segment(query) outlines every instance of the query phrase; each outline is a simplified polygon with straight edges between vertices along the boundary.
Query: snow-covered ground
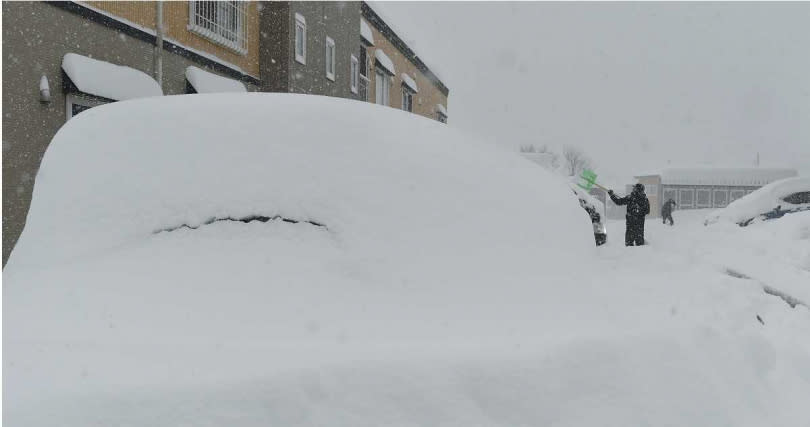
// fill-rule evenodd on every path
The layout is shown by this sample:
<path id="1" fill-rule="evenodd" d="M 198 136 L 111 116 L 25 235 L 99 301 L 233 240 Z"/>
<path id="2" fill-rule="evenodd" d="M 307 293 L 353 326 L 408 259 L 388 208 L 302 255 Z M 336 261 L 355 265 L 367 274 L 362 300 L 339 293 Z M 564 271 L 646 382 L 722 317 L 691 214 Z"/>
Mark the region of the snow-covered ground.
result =
<path id="1" fill-rule="evenodd" d="M 610 223 L 608 245 L 596 249 L 589 219 L 564 181 L 518 156 L 432 121 L 391 109 L 336 98 L 275 94 L 216 94 L 127 101 L 87 110 L 64 126 L 44 157 L 26 227 L 4 271 L 4 425 L 380 426 L 442 425 L 453 426 L 588 425 L 795 426 L 805 421 L 810 385 L 810 311 L 763 292 L 762 282 L 807 301 L 807 215 L 782 223 L 771 221 L 746 230 L 735 227 L 704 229 L 676 211 L 674 228 L 648 225 L 649 247 L 624 248 L 622 223 Z M 222 219 L 278 216 L 282 218 L 247 223 Z M 734 278 L 725 269 L 734 268 L 757 280 Z M 748 245 L 728 260 L 721 254 Z M 761 258 L 754 242 L 765 244 Z"/>

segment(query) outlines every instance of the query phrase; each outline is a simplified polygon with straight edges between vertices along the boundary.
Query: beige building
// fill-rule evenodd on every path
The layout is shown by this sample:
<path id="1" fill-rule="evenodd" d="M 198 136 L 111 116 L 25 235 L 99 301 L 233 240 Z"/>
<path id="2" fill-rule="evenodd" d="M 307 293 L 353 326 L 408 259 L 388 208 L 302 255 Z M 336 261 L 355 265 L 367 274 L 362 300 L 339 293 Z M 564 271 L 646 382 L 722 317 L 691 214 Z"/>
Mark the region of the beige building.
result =
<path id="1" fill-rule="evenodd" d="M 446 123 L 448 117 L 447 106 L 449 91 L 441 81 L 401 39 L 366 3 L 362 3 L 361 38 L 364 42 L 361 53 L 361 73 L 368 85 L 368 101 L 395 108 L 399 108 Z"/>

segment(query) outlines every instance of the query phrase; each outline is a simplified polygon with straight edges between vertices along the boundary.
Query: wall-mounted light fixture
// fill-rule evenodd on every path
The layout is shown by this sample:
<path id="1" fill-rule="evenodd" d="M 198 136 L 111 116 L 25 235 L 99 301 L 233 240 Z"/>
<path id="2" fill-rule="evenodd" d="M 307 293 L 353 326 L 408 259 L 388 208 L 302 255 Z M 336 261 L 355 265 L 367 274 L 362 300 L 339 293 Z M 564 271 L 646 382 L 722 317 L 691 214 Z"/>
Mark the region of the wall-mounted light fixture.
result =
<path id="1" fill-rule="evenodd" d="M 40 102 L 44 103 L 48 103 L 51 101 L 51 97 L 50 92 L 48 79 L 47 79 L 46 75 L 42 75 L 40 82 Z"/>

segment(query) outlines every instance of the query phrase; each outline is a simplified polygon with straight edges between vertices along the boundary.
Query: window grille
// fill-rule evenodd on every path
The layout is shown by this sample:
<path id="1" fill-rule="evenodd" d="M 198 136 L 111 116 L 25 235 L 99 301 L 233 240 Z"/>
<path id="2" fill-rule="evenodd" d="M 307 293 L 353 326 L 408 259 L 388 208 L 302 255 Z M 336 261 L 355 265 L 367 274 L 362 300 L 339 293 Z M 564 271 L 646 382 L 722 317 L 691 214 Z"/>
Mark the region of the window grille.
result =
<path id="1" fill-rule="evenodd" d="M 190 30 L 210 39 L 214 42 L 242 53 L 247 52 L 247 2 L 237 1 L 190 1 Z"/>

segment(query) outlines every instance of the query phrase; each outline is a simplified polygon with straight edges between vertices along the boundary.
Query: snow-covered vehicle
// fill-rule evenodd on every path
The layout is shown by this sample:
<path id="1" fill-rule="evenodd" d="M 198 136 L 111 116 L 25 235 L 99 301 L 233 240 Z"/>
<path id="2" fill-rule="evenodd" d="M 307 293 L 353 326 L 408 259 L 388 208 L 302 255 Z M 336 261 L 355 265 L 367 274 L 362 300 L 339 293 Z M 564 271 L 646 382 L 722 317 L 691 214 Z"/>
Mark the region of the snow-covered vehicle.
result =
<path id="1" fill-rule="evenodd" d="M 571 183 L 571 187 L 579 202 L 581 207 L 585 210 L 591 220 L 596 246 L 600 246 L 606 243 L 607 239 L 607 233 L 605 223 L 606 219 L 603 215 L 605 211 L 604 204 L 595 197 L 576 185 Z"/>
<path id="2" fill-rule="evenodd" d="M 810 178 L 794 177 L 773 182 L 731 203 L 726 207 L 715 211 L 708 215 L 704 223 L 708 225 L 720 222 L 730 222 L 742 226 L 746 226 L 756 221 L 765 221 L 778 218 L 788 214 L 810 210 Z"/>
<path id="3" fill-rule="evenodd" d="M 721 271 L 664 262 L 652 251 L 636 251 L 629 262 L 593 246 L 593 231 L 562 180 L 509 151 L 434 121 L 399 110 L 346 99 L 288 94 L 251 93 L 169 96 L 118 102 L 86 110 L 60 128 L 41 162 L 26 226 L 3 271 L 3 424 L 8 426 L 169 425 L 243 426 L 528 425 L 800 425 L 810 387 L 804 374 L 810 363 L 796 318 L 800 313 L 753 285 L 743 287 Z M 754 318 L 754 311 L 780 328 L 766 328 Z"/>

